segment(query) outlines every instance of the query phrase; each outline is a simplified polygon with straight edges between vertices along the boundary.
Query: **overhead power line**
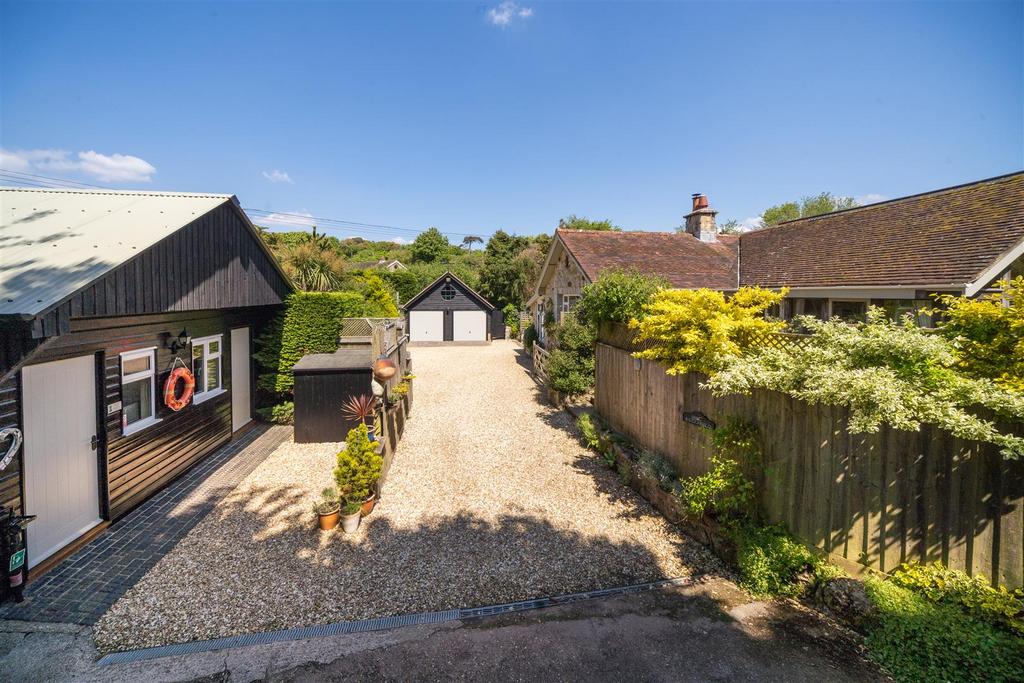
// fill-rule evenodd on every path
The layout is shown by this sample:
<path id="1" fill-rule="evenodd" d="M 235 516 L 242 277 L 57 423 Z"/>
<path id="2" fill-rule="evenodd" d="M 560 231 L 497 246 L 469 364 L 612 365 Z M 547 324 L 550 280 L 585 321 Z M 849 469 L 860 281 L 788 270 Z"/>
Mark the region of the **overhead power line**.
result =
<path id="1" fill-rule="evenodd" d="M 397 232 L 408 234 L 418 234 L 427 228 L 417 228 L 386 225 L 319 216 L 312 216 L 300 213 L 279 211 L 268 209 L 242 208 L 256 223 L 261 218 L 274 217 L 274 223 L 298 226 L 304 226 L 314 223 L 319 228 L 345 234 L 356 231 L 373 233 L 377 236 Z M 101 189 L 114 190 L 114 188 L 73 180 L 35 174 L 9 169 L 0 168 L 0 180 L 28 187 L 44 189 Z M 458 237 L 472 236 L 470 233 L 452 232 L 441 230 L 444 235 Z"/>
<path id="2" fill-rule="evenodd" d="M 256 213 L 281 217 L 299 219 L 294 222 L 295 225 L 302 225 L 312 221 L 319 227 L 323 227 L 323 223 L 334 224 L 353 228 L 397 231 L 418 234 L 428 228 L 417 228 L 394 226 L 368 223 L 288 212 L 283 212 L 263 209 L 243 208 L 246 212 L 251 214 Z M 462 237 L 469 236 L 472 234 L 446 231 L 439 228 L 443 234 Z"/>
<path id="3" fill-rule="evenodd" d="M 8 169 L 0 168 L 0 175 L 10 180 L 14 180 L 37 181 L 41 183 L 56 183 L 59 185 L 48 185 L 58 189 L 63 186 L 68 186 L 80 188 L 105 189 L 113 189 L 108 187 L 81 182 L 67 179 L 57 178 Z"/>

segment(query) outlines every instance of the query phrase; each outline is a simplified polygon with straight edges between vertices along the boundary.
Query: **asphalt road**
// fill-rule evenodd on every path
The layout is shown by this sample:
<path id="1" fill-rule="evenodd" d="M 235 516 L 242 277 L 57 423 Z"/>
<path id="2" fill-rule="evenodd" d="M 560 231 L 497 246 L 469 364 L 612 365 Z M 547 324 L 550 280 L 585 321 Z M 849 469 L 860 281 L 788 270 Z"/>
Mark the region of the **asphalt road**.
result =
<path id="1" fill-rule="evenodd" d="M 88 627 L 0 622 L 0 679 L 7 681 L 147 681 L 216 681 L 485 680 L 676 681 L 741 680 L 774 681 L 866 681 L 883 679 L 875 668 L 861 656 L 859 638 L 814 613 L 789 603 L 755 602 L 727 581 L 711 578 L 695 585 L 595 600 L 510 615 L 352 635 L 337 636 L 165 658 L 124 665 L 99 666 Z"/>

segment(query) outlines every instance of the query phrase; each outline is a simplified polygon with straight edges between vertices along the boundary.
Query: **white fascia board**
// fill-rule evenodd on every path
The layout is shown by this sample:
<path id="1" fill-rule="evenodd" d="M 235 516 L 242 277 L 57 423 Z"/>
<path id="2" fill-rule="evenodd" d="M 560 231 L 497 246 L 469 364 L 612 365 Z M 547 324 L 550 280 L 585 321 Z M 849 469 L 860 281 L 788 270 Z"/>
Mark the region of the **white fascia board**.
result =
<path id="1" fill-rule="evenodd" d="M 531 301 L 541 295 L 542 290 L 550 279 L 549 270 L 551 269 L 552 259 L 557 249 L 564 249 L 564 244 L 563 246 L 556 230 L 555 235 L 550 247 L 536 284 L 534 294 Z M 551 274 L 554 270 L 550 270 Z"/>
<path id="2" fill-rule="evenodd" d="M 1024 239 L 998 259 L 988 268 L 980 274 L 978 278 L 972 282 L 965 284 L 965 294 L 969 297 L 973 297 L 986 288 L 1003 275 L 1017 259 L 1024 255 Z"/>

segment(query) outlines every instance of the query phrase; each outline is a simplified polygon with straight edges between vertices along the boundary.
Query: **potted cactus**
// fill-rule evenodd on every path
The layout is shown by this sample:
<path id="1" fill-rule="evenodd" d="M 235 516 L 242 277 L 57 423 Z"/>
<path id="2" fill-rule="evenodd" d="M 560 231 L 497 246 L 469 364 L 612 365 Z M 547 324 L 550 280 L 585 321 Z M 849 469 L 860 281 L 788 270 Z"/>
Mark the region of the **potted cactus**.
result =
<path id="1" fill-rule="evenodd" d="M 338 489 L 347 500 L 359 502 L 363 516 L 369 515 L 376 503 L 374 490 L 381 473 L 383 459 L 375 443 L 369 441 L 367 425 L 362 424 L 348 432 L 345 449 L 338 453 L 334 476 Z"/>
<path id="2" fill-rule="evenodd" d="M 318 516 L 319 529 L 323 530 L 330 530 L 336 527 L 339 521 L 340 511 L 340 501 L 336 490 L 332 487 L 324 488 L 321 494 L 321 500 L 313 505 L 314 511 Z"/>
<path id="3" fill-rule="evenodd" d="M 377 404 L 377 400 L 373 395 L 364 394 L 357 396 L 352 396 L 342 406 L 342 414 L 347 418 L 351 420 L 360 422 L 367 426 L 368 433 L 368 438 L 371 442 L 376 441 L 375 434 L 375 416 Z"/>

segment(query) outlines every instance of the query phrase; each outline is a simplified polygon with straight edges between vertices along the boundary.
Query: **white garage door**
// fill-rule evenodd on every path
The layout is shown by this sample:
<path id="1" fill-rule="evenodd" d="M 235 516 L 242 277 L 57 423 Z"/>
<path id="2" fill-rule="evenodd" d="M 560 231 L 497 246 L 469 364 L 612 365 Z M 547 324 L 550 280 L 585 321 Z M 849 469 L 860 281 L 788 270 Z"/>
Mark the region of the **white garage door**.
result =
<path id="1" fill-rule="evenodd" d="M 423 341 L 443 341 L 443 311 L 410 311 L 410 339 L 412 342 Z"/>
<path id="2" fill-rule="evenodd" d="M 453 336 L 454 341 L 485 341 L 487 328 L 487 314 L 483 311 L 454 311 Z"/>

